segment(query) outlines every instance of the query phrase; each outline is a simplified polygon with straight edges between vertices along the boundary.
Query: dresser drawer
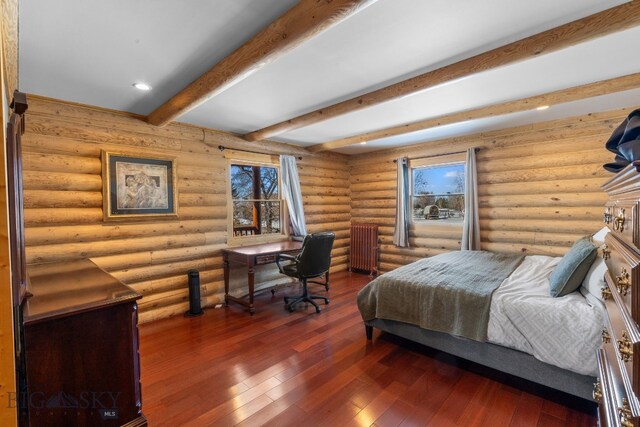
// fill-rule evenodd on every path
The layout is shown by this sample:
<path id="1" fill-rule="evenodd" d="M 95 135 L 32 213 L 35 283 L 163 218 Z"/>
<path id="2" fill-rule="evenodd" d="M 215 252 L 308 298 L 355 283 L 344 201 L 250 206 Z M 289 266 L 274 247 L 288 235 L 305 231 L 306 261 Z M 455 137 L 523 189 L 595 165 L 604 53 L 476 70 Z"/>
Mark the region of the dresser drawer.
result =
<path id="1" fill-rule="evenodd" d="M 598 350 L 597 358 L 598 366 L 598 374 L 597 381 L 594 385 L 593 396 L 594 401 L 598 404 L 598 415 L 600 427 L 609 427 L 617 425 L 614 416 L 615 416 L 615 406 L 613 403 L 614 397 L 611 391 L 611 379 L 610 368 L 606 357 L 605 350 L 602 348 Z"/>
<path id="2" fill-rule="evenodd" d="M 599 349 L 597 354 L 598 370 L 598 374 L 597 381 L 594 385 L 593 396 L 594 401 L 598 404 L 598 415 L 600 427 L 612 427 L 618 425 L 617 414 L 617 398 L 616 383 L 620 379 L 615 377 L 612 372 L 605 347 Z"/>
<path id="3" fill-rule="evenodd" d="M 605 238 L 606 247 L 604 256 L 608 271 L 610 275 L 611 289 L 616 291 L 632 317 L 637 322 L 640 317 L 640 256 L 635 252 L 619 241 L 615 236 L 610 233 Z"/>
<path id="4" fill-rule="evenodd" d="M 626 242 L 633 247 L 640 248 L 640 239 L 638 235 L 638 201 L 627 201 L 615 199 L 611 199 L 605 206 L 604 217 L 604 221 L 615 235 Z"/>
<path id="5" fill-rule="evenodd" d="M 598 404 L 599 423 L 600 427 L 627 426 L 639 427 L 639 418 L 633 408 L 638 406 L 638 401 L 633 395 L 630 400 L 623 383 L 622 377 L 619 368 L 615 362 L 615 350 L 611 344 L 603 344 L 602 348 L 598 350 L 597 361 L 598 359 L 598 377 L 594 389 L 593 397 Z"/>
<path id="6" fill-rule="evenodd" d="M 605 319 L 605 327 L 603 331 L 603 346 L 611 345 L 613 349 L 608 360 L 611 365 L 617 365 L 623 387 L 627 396 L 631 396 L 631 407 L 638 410 L 633 412 L 640 415 L 640 406 L 637 402 L 637 396 L 640 389 L 640 342 L 640 332 L 636 323 L 631 318 L 627 308 L 623 305 L 619 294 L 611 289 L 611 296 L 605 300 L 607 315 Z M 609 272 L 604 276 L 610 289 L 614 287 Z"/>

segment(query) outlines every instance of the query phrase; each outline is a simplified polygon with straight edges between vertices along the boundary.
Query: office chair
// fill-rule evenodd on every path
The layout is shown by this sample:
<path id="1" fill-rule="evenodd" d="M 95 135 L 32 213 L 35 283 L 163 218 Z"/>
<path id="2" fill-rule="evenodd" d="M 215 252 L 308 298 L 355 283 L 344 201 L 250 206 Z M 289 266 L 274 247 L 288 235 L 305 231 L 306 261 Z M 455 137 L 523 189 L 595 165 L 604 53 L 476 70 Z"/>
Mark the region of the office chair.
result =
<path id="1" fill-rule="evenodd" d="M 295 305 L 301 302 L 308 302 L 312 304 L 318 313 L 321 311 L 319 305 L 313 300 L 318 299 L 324 300 L 325 304 L 329 304 L 329 299 L 325 297 L 309 294 L 307 286 L 307 282 L 323 284 L 328 290 L 329 285 L 328 280 L 328 274 L 331 261 L 331 252 L 335 236 L 333 232 L 322 232 L 312 234 L 305 236 L 302 247 L 301 252 L 296 256 L 285 254 L 279 254 L 276 259 L 276 263 L 281 273 L 290 277 L 294 277 L 301 281 L 302 285 L 302 295 L 291 297 L 284 297 L 285 307 L 289 312 L 293 312 Z M 324 275 L 326 278 L 326 283 L 314 282 L 309 281 L 308 279 L 320 277 Z M 282 260 L 293 261 L 289 264 L 281 265 Z"/>

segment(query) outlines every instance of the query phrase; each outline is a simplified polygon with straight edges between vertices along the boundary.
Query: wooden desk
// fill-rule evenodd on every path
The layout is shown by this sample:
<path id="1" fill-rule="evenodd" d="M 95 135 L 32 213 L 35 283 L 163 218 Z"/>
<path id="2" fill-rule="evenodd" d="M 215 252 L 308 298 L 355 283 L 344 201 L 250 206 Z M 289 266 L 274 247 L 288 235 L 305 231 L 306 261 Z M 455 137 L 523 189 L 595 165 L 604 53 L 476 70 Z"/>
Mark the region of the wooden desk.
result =
<path id="1" fill-rule="evenodd" d="M 222 249 L 224 268 L 225 298 L 225 305 L 228 306 L 229 301 L 236 302 L 249 308 L 249 312 L 253 315 L 255 313 L 254 300 L 254 293 L 255 285 L 254 281 L 255 273 L 254 267 L 257 265 L 269 264 L 275 262 L 277 255 L 282 253 L 293 254 L 298 253 L 302 247 L 302 243 L 298 241 L 286 241 L 282 242 L 270 243 L 234 248 Z M 242 298 L 239 298 L 229 295 L 229 263 L 231 262 L 246 265 L 248 270 L 248 301 Z"/>

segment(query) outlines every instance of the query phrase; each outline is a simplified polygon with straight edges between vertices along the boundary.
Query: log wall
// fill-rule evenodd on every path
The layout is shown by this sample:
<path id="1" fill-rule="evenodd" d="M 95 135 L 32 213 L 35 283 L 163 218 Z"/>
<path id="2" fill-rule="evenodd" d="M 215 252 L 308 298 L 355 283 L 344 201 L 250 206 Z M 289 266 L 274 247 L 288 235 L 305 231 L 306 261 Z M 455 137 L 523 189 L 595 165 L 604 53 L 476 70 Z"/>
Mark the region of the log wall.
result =
<path id="1" fill-rule="evenodd" d="M 352 221 L 374 223 L 380 225 L 380 265 L 382 271 L 388 271 L 423 257 L 459 249 L 462 226 L 443 225 L 412 226 L 410 232 L 410 248 L 396 248 L 392 242 L 395 219 L 396 187 L 396 166 L 392 161 L 399 157 L 419 158 L 466 150 L 471 147 L 480 147 L 477 157 L 480 225 L 482 249 L 508 253 L 540 254 L 558 256 L 564 254 L 577 238 L 602 228 L 601 216 L 606 197 L 600 186 L 613 175 L 602 168 L 602 164 L 613 160 L 613 155 L 603 148 L 613 129 L 630 113 L 625 109 L 605 113 L 601 113 L 463 137 L 424 143 L 402 148 L 381 151 L 350 157 L 349 162 L 351 175 Z"/>
<path id="2" fill-rule="evenodd" d="M 8 208 L 9 204 L 7 184 L 7 166 L 5 154 L 6 138 L 4 124 L 0 134 L 2 141 L 2 149 L 0 149 L 0 281 L 1 285 L 0 293 L 0 396 L 8 398 L 16 393 L 16 380 L 14 334 L 14 316 L 12 296 L 11 278 L 12 274 L 10 260 L 10 252 Z M 7 65 L 11 52 L 17 52 L 17 38 L 7 39 L 7 27 L 17 28 L 17 14 L 9 13 L 8 8 L 17 8 L 17 1 L 1 1 L 0 7 L 0 113 L 4 119 L 11 115 L 8 107 L 11 99 L 7 95 L 12 88 L 13 79 L 9 76 L 17 76 L 17 61 L 11 65 Z M 16 407 L 8 402 L 0 406 L 0 425 L 9 426 L 17 426 L 18 412 Z M 14 19 L 7 19 L 10 15 Z"/>
<path id="3" fill-rule="evenodd" d="M 19 10 L 19 0 L 1 0 L 1 13 L 0 18 L 2 21 L 1 29 L 2 35 L 2 49 L 3 79 L 4 89 L 8 95 L 9 101 L 12 99 L 14 90 L 19 88 L 18 79 L 19 75 L 18 70 L 18 32 Z"/>
<path id="4" fill-rule="evenodd" d="M 255 150 L 271 154 L 291 154 L 304 157 L 298 162 L 309 232 L 332 230 L 337 234 L 333 252 L 332 271 L 346 270 L 349 241 L 350 209 L 349 171 L 346 157 L 338 154 L 312 154 L 298 147 L 273 142 L 249 143 L 230 134 L 186 125 L 172 124 L 162 128 L 147 125 L 134 115 L 67 103 L 29 95 L 29 109 L 26 116 L 26 133 L 23 138 L 25 222 L 26 228 L 26 255 L 29 263 L 54 262 L 89 257 L 103 268 L 144 295 L 139 305 L 141 323 L 184 312 L 188 309 L 187 274 L 188 269 L 200 269 L 203 304 L 209 306 L 222 302 L 224 290 L 220 249 L 227 247 L 226 161 L 217 147 L 221 144 L 230 148 Z M 105 223 L 102 219 L 102 185 L 100 156 L 102 149 L 144 155 L 176 156 L 180 220 L 158 220 L 149 222 Z M 259 280 L 265 282 L 278 278 L 272 267 L 261 270 Z M 246 280 L 245 270 L 233 275 L 236 283 Z"/>

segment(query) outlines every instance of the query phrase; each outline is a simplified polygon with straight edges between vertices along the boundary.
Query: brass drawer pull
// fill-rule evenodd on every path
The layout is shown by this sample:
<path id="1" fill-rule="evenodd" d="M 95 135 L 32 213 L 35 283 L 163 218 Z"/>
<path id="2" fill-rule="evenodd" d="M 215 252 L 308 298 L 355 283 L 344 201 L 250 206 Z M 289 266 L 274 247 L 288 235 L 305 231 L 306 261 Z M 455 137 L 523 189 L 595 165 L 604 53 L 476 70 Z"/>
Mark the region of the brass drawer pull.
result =
<path id="1" fill-rule="evenodd" d="M 602 248 L 602 257 L 605 261 L 609 259 L 610 259 L 611 252 L 606 244 L 604 244 Z"/>
<path id="2" fill-rule="evenodd" d="M 621 232 L 625 231 L 624 230 L 625 218 L 625 209 L 623 208 L 619 208 L 618 214 L 615 218 L 614 221 L 614 230 Z"/>
<path id="3" fill-rule="evenodd" d="M 630 285 L 631 285 L 630 281 L 630 277 L 625 267 L 622 267 L 620 275 L 616 277 L 616 286 L 619 294 L 626 296 L 628 292 Z"/>
<path id="4" fill-rule="evenodd" d="M 607 329 L 605 327 L 601 332 L 602 342 L 606 344 L 611 342 L 611 337 Z"/>
<path id="5" fill-rule="evenodd" d="M 610 224 L 612 219 L 611 210 L 611 208 L 609 207 L 605 207 L 604 215 L 603 216 L 603 220 L 606 225 Z"/>
<path id="6" fill-rule="evenodd" d="M 608 286 L 605 286 L 601 288 L 601 293 L 602 299 L 606 301 L 607 300 L 610 298 L 611 298 L 611 291 Z"/>
<path id="7" fill-rule="evenodd" d="M 625 362 L 629 362 L 633 355 L 632 343 L 630 341 L 626 331 L 622 331 L 622 339 L 617 340 L 618 349 L 619 353 L 620 359 Z"/>
<path id="8" fill-rule="evenodd" d="M 632 413 L 627 399 L 623 397 L 623 406 L 618 408 L 618 412 L 620 421 L 620 425 L 623 427 L 634 427 L 632 419 Z"/>
<path id="9" fill-rule="evenodd" d="M 595 384 L 594 382 L 594 387 L 592 396 L 595 401 L 599 401 L 603 398 L 602 390 L 599 377 L 597 380 Z"/>

